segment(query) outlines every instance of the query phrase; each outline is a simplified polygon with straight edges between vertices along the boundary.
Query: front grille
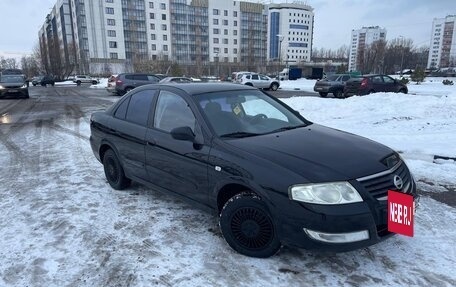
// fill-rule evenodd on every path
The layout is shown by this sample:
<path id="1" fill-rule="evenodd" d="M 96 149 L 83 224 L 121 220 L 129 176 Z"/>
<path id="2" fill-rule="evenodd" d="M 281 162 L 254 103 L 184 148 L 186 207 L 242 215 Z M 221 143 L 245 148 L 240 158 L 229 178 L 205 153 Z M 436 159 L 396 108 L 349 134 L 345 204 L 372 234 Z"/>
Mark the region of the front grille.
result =
<path id="1" fill-rule="evenodd" d="M 20 86 L 9 86 L 8 89 L 17 89 L 22 87 L 22 85 L 18 85 Z"/>
<path id="2" fill-rule="evenodd" d="M 388 190 L 397 190 L 404 193 L 411 194 L 415 192 L 416 187 L 412 177 L 406 165 L 401 161 L 389 170 L 369 176 L 357 179 L 363 186 L 372 196 L 378 200 L 386 200 Z M 403 186 L 400 190 L 395 186 L 394 181 L 394 176 L 397 175 L 401 178 L 403 182 Z"/>

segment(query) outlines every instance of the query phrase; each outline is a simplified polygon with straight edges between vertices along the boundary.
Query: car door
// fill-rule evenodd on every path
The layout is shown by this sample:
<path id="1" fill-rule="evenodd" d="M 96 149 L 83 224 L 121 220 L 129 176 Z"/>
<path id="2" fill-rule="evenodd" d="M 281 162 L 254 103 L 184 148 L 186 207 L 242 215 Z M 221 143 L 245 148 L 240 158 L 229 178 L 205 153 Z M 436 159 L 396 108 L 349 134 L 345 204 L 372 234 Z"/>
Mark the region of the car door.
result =
<path id="1" fill-rule="evenodd" d="M 259 88 L 265 89 L 270 87 L 271 79 L 268 77 L 263 75 L 259 75 Z"/>
<path id="2" fill-rule="evenodd" d="M 127 175 L 133 175 L 142 179 L 147 179 L 147 174 L 145 166 L 145 147 L 146 143 L 145 138 L 147 129 L 147 125 L 152 104 L 156 91 L 152 90 L 144 90 L 135 93 L 124 99 L 114 112 L 113 120 L 111 125 L 114 138 L 112 141 L 122 162 Z"/>
<path id="3" fill-rule="evenodd" d="M 385 87 L 382 76 L 378 75 L 376 76 L 371 77 L 372 89 L 376 92 L 385 92 Z"/>
<path id="4" fill-rule="evenodd" d="M 396 83 L 394 79 L 388 76 L 383 76 L 383 79 L 385 87 L 385 91 L 388 92 L 397 92 L 397 90 Z"/>
<path id="5" fill-rule="evenodd" d="M 192 108 L 184 98 L 176 92 L 165 90 L 161 90 L 156 103 L 153 120 L 152 127 L 147 130 L 146 139 L 147 143 L 146 150 L 146 167 L 149 177 L 150 182 L 160 187 L 177 193 L 183 196 L 194 200 L 204 204 L 208 204 L 208 181 L 207 177 L 208 169 L 207 162 L 210 148 L 208 144 L 197 145 L 189 141 L 177 140 L 172 137 L 170 133 L 174 128 L 186 126 L 190 127 L 195 135 L 199 142 L 204 143 L 204 138 L 201 126 L 195 115 L 195 107 Z"/>
<path id="6" fill-rule="evenodd" d="M 258 74 L 252 74 L 251 77 L 251 81 L 254 87 L 261 88 L 261 82 Z"/>

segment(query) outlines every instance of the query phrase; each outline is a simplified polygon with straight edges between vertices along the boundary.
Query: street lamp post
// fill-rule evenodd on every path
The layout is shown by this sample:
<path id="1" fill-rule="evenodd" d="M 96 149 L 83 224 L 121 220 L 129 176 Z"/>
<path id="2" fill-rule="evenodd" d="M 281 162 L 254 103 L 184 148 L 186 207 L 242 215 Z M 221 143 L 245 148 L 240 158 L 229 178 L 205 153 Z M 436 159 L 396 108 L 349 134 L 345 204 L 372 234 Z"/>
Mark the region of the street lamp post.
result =
<path id="1" fill-rule="evenodd" d="M 401 58 L 400 71 L 400 75 L 402 78 L 403 74 L 403 64 L 404 52 L 403 41 L 404 37 L 403 36 L 399 36 L 400 39 L 401 37 Z"/>
<path id="2" fill-rule="evenodd" d="M 279 52 L 278 50 L 279 64 L 281 68 L 282 64 L 281 66 L 282 62 L 281 64 L 282 60 L 281 55 L 282 46 L 282 42 L 284 38 L 284 36 L 280 34 L 277 34 L 279 35 L 275 35 L 279 38 Z"/>

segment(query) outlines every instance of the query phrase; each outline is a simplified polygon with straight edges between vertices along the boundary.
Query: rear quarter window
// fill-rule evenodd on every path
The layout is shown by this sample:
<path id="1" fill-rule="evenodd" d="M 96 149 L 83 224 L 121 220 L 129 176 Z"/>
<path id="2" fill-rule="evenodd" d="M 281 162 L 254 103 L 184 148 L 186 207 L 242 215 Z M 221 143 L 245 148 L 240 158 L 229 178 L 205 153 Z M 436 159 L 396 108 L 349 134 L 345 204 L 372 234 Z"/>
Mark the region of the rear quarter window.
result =
<path id="1" fill-rule="evenodd" d="M 155 94 L 155 90 L 143 90 L 132 95 L 129 103 L 128 108 L 126 115 L 126 120 L 143 126 L 147 126 L 147 123 L 153 99 Z"/>

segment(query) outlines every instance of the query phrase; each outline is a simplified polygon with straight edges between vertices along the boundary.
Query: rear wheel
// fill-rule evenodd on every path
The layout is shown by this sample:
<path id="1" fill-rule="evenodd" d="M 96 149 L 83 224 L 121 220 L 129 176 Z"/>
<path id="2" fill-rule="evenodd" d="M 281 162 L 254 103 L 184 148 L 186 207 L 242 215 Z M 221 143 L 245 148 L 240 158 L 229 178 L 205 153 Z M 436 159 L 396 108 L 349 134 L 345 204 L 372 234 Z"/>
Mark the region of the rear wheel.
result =
<path id="1" fill-rule="evenodd" d="M 323 92 L 319 92 L 319 95 L 322 97 L 327 97 L 328 93 Z"/>
<path id="2" fill-rule="evenodd" d="M 81 81 L 79 80 L 75 82 L 77 83 L 76 84 L 79 86 L 81 85 Z"/>
<path id="3" fill-rule="evenodd" d="M 246 83 L 245 85 L 249 86 L 253 86 L 253 84 L 251 83 Z"/>
<path id="4" fill-rule="evenodd" d="M 125 93 L 127 93 L 131 91 L 132 90 L 134 89 L 132 87 L 128 87 L 125 89 Z"/>
<path id="5" fill-rule="evenodd" d="M 220 215 L 220 227 L 223 235 L 228 244 L 236 251 L 246 256 L 264 258 L 269 257 L 277 253 L 281 246 L 272 218 L 266 206 L 258 196 L 247 192 L 245 192 L 234 196 L 225 203 Z"/>
<path id="6" fill-rule="evenodd" d="M 403 89 L 401 89 L 400 88 L 399 93 L 402 93 L 407 94 L 407 90 Z"/>
<path id="7" fill-rule="evenodd" d="M 92 82 L 93 85 L 96 85 L 98 82 L 94 80 Z"/>
<path id="8" fill-rule="evenodd" d="M 129 186 L 132 181 L 126 177 L 123 169 L 116 155 L 112 149 L 108 149 L 104 155 L 103 159 L 103 163 L 105 175 L 107 180 L 111 187 L 117 190 L 121 190 Z"/>

